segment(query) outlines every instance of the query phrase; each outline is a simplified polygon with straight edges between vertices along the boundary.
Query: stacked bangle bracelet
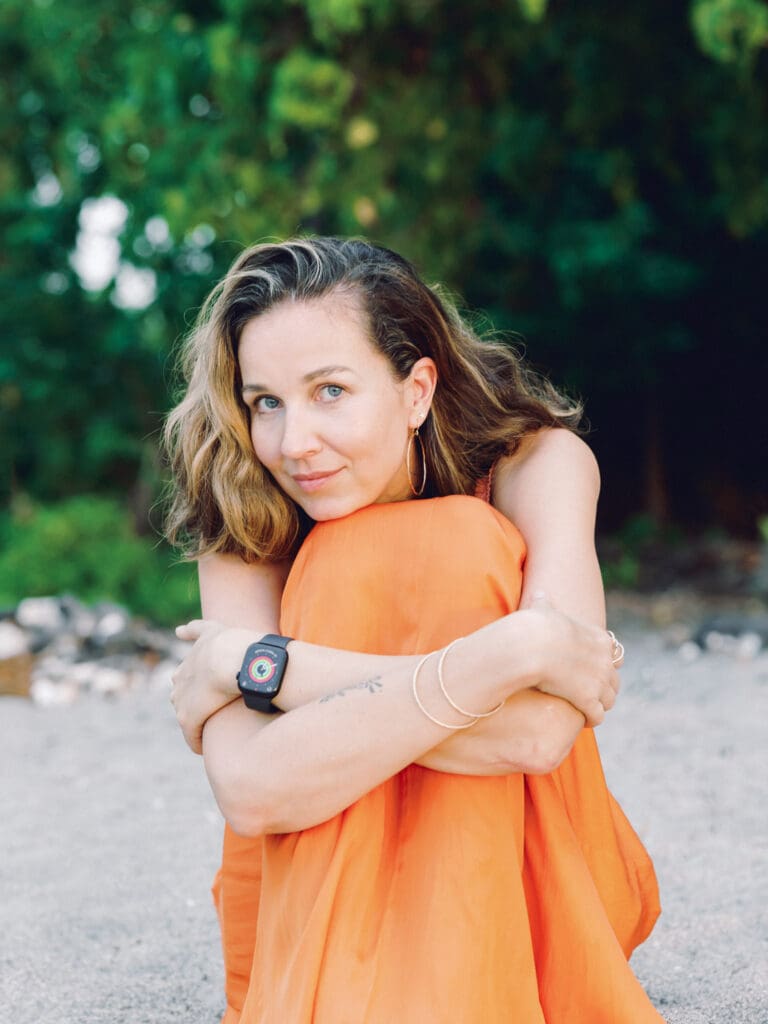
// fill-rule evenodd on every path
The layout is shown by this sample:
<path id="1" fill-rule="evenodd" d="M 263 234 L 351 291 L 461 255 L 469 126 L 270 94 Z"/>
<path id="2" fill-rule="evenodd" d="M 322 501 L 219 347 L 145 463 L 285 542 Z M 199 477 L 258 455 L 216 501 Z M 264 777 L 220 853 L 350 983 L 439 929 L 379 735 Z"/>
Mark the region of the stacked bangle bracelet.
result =
<path id="1" fill-rule="evenodd" d="M 414 670 L 412 680 L 412 690 L 415 701 L 422 713 L 435 724 L 450 730 L 460 730 L 469 728 L 482 718 L 489 717 L 499 711 L 504 705 L 504 701 L 490 711 L 477 713 L 469 712 L 462 708 L 451 698 L 446 689 L 443 674 L 443 668 L 446 657 L 451 648 L 464 637 L 460 637 L 448 644 L 441 652 L 438 660 L 437 673 L 440 690 L 448 703 L 455 711 L 472 720 L 463 724 L 449 724 L 433 716 L 425 707 L 418 693 L 417 683 L 420 670 L 427 660 L 432 656 L 432 652 L 421 658 Z"/>

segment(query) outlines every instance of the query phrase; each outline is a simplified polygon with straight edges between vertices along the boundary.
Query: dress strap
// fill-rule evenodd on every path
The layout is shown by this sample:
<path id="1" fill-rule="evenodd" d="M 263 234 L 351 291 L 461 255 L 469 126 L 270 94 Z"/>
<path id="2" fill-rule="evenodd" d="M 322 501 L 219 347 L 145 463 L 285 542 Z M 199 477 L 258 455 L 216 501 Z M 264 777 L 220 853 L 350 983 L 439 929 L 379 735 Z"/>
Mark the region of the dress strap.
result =
<path id="1" fill-rule="evenodd" d="M 477 481 L 475 489 L 474 496 L 489 504 L 491 503 L 491 489 L 493 476 L 498 460 L 492 464 L 487 474 Z"/>

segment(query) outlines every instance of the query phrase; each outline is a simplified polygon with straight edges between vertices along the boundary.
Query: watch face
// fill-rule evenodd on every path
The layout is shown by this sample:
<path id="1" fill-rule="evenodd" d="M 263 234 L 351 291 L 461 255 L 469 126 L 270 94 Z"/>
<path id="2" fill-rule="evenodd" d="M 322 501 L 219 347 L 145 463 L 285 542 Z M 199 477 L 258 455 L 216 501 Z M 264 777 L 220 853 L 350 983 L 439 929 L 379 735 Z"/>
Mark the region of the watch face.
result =
<path id="1" fill-rule="evenodd" d="M 249 690 L 262 693 L 271 693 L 275 691 L 275 685 L 279 671 L 287 659 L 283 652 L 265 648 L 255 649 L 245 667 L 245 673 L 246 678 L 242 681 Z"/>

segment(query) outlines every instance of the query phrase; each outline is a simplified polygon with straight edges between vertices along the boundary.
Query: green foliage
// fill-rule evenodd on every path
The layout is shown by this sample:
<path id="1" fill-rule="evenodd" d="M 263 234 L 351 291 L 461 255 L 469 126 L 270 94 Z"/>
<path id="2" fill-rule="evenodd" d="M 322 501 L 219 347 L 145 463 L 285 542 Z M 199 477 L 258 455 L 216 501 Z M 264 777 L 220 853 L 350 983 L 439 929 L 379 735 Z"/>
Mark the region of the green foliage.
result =
<path id="1" fill-rule="evenodd" d="M 699 44 L 704 51 L 715 59 L 723 63 L 752 64 L 760 49 L 768 45 L 768 8 L 762 0 L 694 0 L 691 11 L 691 22 Z"/>
<path id="2" fill-rule="evenodd" d="M 601 544 L 601 569 L 605 588 L 636 589 L 643 581 L 643 566 L 648 561 L 654 563 L 675 547 L 683 543 L 682 535 L 676 527 L 668 525 L 660 525 L 647 514 L 640 514 L 632 517 L 624 523 L 621 529 L 608 538 L 604 538 Z"/>
<path id="3" fill-rule="evenodd" d="M 520 8 L 524 16 L 531 21 L 539 21 L 545 16 L 548 4 L 548 0 L 518 0 Z"/>
<path id="4" fill-rule="evenodd" d="M 640 564 L 636 556 L 625 552 L 618 557 L 604 562 L 601 566 L 601 570 L 604 587 L 608 590 L 613 589 L 636 589 L 640 580 Z"/>
<path id="5" fill-rule="evenodd" d="M 366 234 L 405 253 L 432 279 L 444 281 L 497 324 L 525 333 L 534 362 L 588 397 L 591 420 L 612 425 L 594 438 L 602 463 L 617 470 L 649 444 L 646 425 L 652 405 L 667 439 L 679 447 L 673 480 L 682 513 L 711 519 L 716 505 L 700 482 L 718 463 L 744 487 L 755 463 L 732 448 L 732 430 L 712 428 L 712 411 L 747 437 L 759 429 L 756 364 L 765 330 L 762 277 L 768 260 L 767 14 L 763 0 L 652 0 L 618 7 L 603 0 L 549 6 L 542 0 L 475 3 L 434 0 L 165 0 L 4 1 L 0 7 L 0 219 L 5 244 L 0 261 L 0 504 L 24 493 L 45 501 L 89 491 L 127 494 L 133 506 L 148 505 L 160 476 L 155 453 L 158 425 L 168 404 L 166 360 L 207 291 L 245 243 L 302 231 Z M 127 218 L 117 238 L 121 262 L 155 274 L 156 295 L 147 309 L 125 309 L 114 281 L 86 291 L 72 264 L 85 202 L 110 194 L 126 204 Z M 644 503 L 638 474 L 619 493 L 614 521 Z M 739 388 L 723 389 L 717 354 L 724 338 Z"/>
<path id="6" fill-rule="evenodd" d="M 319 58 L 303 50 L 296 50 L 289 55 L 277 66 L 270 98 L 270 112 L 274 121 L 284 126 L 310 131 L 317 129 L 331 129 L 337 126 L 342 111 L 348 100 L 354 85 L 353 77 L 332 60 Z"/>
<path id="7" fill-rule="evenodd" d="M 22 597 L 69 593 L 86 602 L 110 600 L 124 604 L 135 613 L 169 626 L 199 615 L 195 569 L 192 565 L 175 563 L 168 549 L 136 535 L 131 524 L 131 517 L 119 503 L 107 498 L 78 496 L 50 505 L 18 507 L 4 520 L 0 552 L 0 605 L 15 605 Z"/>

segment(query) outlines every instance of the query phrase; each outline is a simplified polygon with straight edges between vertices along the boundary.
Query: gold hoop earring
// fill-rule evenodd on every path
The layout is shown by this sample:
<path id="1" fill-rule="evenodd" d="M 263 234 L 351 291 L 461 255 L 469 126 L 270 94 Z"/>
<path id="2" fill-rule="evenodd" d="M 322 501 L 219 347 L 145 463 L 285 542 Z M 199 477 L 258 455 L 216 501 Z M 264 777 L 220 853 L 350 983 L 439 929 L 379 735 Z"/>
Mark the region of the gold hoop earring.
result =
<path id="1" fill-rule="evenodd" d="M 410 489 L 413 495 L 417 497 L 422 495 L 426 486 L 427 473 L 425 452 L 423 442 L 420 437 L 418 427 L 415 427 L 409 438 L 406 453 L 406 465 Z M 419 444 L 422 471 L 420 487 L 416 489 L 413 484 L 413 476 L 411 464 L 412 454 L 412 449 L 416 447 L 416 441 Z"/>

